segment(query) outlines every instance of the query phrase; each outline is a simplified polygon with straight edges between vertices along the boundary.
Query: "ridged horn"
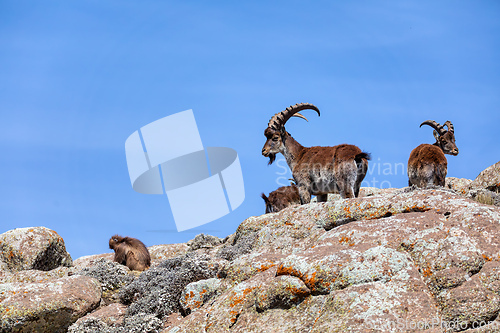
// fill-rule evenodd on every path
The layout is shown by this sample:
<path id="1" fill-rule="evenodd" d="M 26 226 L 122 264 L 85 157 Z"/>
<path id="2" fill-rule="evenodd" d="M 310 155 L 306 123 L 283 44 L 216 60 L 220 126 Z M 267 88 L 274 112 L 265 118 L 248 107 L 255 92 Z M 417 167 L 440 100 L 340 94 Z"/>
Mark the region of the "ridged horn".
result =
<path id="1" fill-rule="evenodd" d="M 309 103 L 298 103 L 298 104 L 291 106 L 280 112 L 274 115 L 270 120 L 267 126 L 274 130 L 280 130 L 290 118 L 294 116 L 307 120 L 308 119 L 301 114 L 297 113 L 303 110 L 310 109 L 315 110 L 320 117 L 320 112 L 318 108 L 314 105 Z"/>
<path id="2" fill-rule="evenodd" d="M 446 121 L 443 126 L 447 126 L 449 132 L 453 133 L 454 135 L 454 129 L 453 125 L 450 121 Z"/>
<path id="3" fill-rule="evenodd" d="M 432 120 L 425 120 L 420 126 L 420 127 L 423 125 L 428 125 L 435 129 L 438 133 L 441 136 L 445 134 L 446 132 L 443 127 L 445 127 Z"/>

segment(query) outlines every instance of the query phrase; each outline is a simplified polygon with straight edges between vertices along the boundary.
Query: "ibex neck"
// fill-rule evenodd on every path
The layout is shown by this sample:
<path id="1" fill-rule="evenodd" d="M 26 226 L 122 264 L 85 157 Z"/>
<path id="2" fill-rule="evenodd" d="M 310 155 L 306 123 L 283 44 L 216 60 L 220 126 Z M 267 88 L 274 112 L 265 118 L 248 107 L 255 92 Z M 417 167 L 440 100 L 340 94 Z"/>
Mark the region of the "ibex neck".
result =
<path id="1" fill-rule="evenodd" d="M 441 146 L 437 140 L 433 145 L 439 148 L 444 151 L 442 147 Z"/>
<path id="2" fill-rule="evenodd" d="M 297 160 L 299 156 L 304 148 L 301 144 L 296 141 L 287 131 L 283 137 L 284 148 L 282 152 L 282 153 L 286 160 L 288 165 L 292 172 L 297 162 Z"/>

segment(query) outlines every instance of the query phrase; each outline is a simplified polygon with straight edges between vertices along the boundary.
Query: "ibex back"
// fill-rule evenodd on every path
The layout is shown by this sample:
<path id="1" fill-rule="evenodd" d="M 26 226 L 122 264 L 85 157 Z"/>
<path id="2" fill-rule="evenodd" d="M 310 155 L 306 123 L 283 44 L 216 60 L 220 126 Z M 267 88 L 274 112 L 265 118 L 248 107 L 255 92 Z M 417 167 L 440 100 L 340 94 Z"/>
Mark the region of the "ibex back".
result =
<path id="1" fill-rule="evenodd" d="M 367 173 L 369 154 L 362 151 L 354 145 L 343 144 L 331 147 L 305 147 L 298 143 L 285 129 L 284 124 L 293 116 L 308 120 L 298 112 L 307 109 L 315 110 L 320 115 L 319 108 L 306 102 L 289 107 L 283 111 L 274 115 L 270 120 L 264 134 L 267 140 L 262 150 L 262 154 L 270 159 L 269 164 L 273 163 L 277 153 L 281 153 L 285 158 L 299 189 L 299 193 L 302 204 L 310 203 L 311 195 L 316 195 L 319 202 L 327 201 L 327 193 L 339 193 L 342 198 L 352 198 L 358 196 L 361 183 Z"/>
<path id="2" fill-rule="evenodd" d="M 408 168 L 409 186 L 414 185 L 420 188 L 424 188 L 430 185 L 444 186 L 447 173 L 447 160 L 444 154 L 458 155 L 459 151 L 455 143 L 454 129 L 453 125 L 450 121 L 446 121 L 442 126 L 432 120 L 428 120 L 423 122 L 420 126 L 424 125 L 428 125 L 436 129 L 433 132 L 436 141 L 433 145 L 429 144 L 422 144 L 412 150 L 408 162 Z M 443 129 L 446 125 L 448 130 Z"/>

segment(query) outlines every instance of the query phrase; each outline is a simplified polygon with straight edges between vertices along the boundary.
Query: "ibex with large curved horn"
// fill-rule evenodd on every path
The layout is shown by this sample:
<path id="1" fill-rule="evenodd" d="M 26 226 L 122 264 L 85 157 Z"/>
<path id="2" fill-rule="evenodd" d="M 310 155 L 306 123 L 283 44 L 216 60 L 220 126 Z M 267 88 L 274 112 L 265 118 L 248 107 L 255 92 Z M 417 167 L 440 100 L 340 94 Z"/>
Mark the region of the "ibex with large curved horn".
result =
<path id="1" fill-rule="evenodd" d="M 284 125 L 293 116 L 307 120 L 303 115 L 297 112 L 308 109 L 312 109 L 320 115 L 319 108 L 306 102 L 289 107 L 273 116 L 270 120 L 264 134 L 267 140 L 262 150 L 262 155 L 269 158 L 269 164 L 273 163 L 277 153 L 283 154 L 285 158 L 299 189 L 299 193 L 302 204 L 310 203 L 311 195 L 316 195 L 319 202 L 327 201 L 327 193 L 339 193 L 342 198 L 352 198 L 358 196 L 361 183 L 366 174 L 368 165 L 369 155 L 353 145 L 343 144 L 332 147 L 305 147 L 298 143 L 285 129 Z"/>
<path id="2" fill-rule="evenodd" d="M 412 150 L 408 162 L 408 166 L 409 186 L 414 185 L 421 188 L 425 188 L 429 185 L 435 185 L 444 186 L 447 172 L 447 160 L 444 154 L 458 155 L 459 151 L 455 143 L 454 128 L 451 122 L 447 120 L 442 126 L 431 119 L 423 122 L 420 126 L 424 125 L 428 125 L 435 129 L 433 132 L 436 141 L 433 145 L 429 144 L 422 144 Z M 443 129 L 446 125 L 447 130 Z"/>

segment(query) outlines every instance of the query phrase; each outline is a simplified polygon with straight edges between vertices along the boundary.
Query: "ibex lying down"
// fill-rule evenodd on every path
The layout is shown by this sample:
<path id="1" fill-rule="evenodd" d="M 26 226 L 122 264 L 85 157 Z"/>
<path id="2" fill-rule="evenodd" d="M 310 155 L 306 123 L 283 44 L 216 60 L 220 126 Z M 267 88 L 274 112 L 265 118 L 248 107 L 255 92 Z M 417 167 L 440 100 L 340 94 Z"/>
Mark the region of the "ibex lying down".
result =
<path id="1" fill-rule="evenodd" d="M 262 192 L 261 196 L 264 200 L 266 205 L 266 209 L 265 213 L 277 212 L 289 206 L 294 205 L 300 205 L 301 203 L 298 187 L 293 184 L 289 186 L 283 186 L 274 191 L 270 193 L 268 197 Z"/>
<path id="2" fill-rule="evenodd" d="M 305 147 L 298 143 L 285 129 L 284 124 L 293 116 L 300 117 L 307 120 L 304 116 L 297 112 L 307 109 L 315 110 L 320 115 L 319 108 L 306 102 L 289 107 L 283 111 L 274 115 L 270 120 L 264 134 L 267 140 L 262 150 L 263 155 L 270 158 L 269 164 L 274 163 L 276 153 L 283 154 L 297 184 L 302 205 L 309 203 L 312 195 L 316 195 L 319 202 L 326 202 L 328 193 L 340 193 L 342 198 L 352 198 L 358 196 L 361 183 L 365 176 L 367 171 L 369 155 L 353 145 L 343 144 L 332 147 Z"/>
<path id="3" fill-rule="evenodd" d="M 422 144 L 412 150 L 408 162 L 408 166 L 409 186 L 414 185 L 421 188 L 425 188 L 429 185 L 433 185 L 444 186 L 447 172 L 447 160 L 444 154 L 458 155 L 459 151 L 455 143 L 454 128 L 450 121 L 446 121 L 442 126 L 432 120 L 428 120 L 423 122 L 420 126 L 424 125 L 428 125 L 436 129 L 433 132 L 436 141 L 433 145 L 429 144 Z M 448 130 L 444 130 L 444 126 L 447 126 Z"/>

